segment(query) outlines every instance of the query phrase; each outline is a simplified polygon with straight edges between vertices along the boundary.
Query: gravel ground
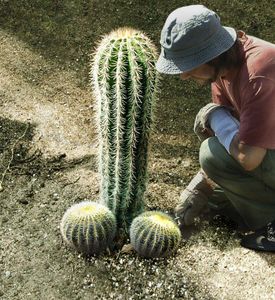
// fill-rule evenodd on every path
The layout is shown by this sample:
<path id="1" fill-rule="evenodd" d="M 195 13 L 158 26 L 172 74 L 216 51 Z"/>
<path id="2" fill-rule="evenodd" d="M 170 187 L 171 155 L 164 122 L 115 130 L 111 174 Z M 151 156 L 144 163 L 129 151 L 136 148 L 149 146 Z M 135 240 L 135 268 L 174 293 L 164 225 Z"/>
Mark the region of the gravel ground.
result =
<path id="1" fill-rule="evenodd" d="M 175 256 L 168 259 L 156 260 L 141 259 L 135 252 L 125 253 L 121 250 L 88 260 L 67 248 L 61 240 L 59 223 L 66 209 L 73 204 L 86 199 L 97 200 L 99 191 L 96 154 L 97 150 L 93 111 L 94 102 L 88 80 L 88 54 L 98 36 L 120 24 L 131 25 L 144 29 L 149 28 L 153 40 L 157 42 L 160 27 L 168 11 L 183 4 L 172 0 L 170 8 L 165 1 L 147 3 L 147 10 L 153 14 L 144 13 L 138 1 L 129 2 L 123 1 L 103 1 L 83 2 L 82 11 L 77 1 L 34 2 L 30 4 L 17 1 L 1 1 L 0 19 L 2 26 L 0 33 L 0 179 L 3 189 L 0 195 L 0 298 L 5 300 L 52 299 L 186 299 L 275 299 L 274 255 L 267 253 L 257 253 L 240 247 L 238 237 L 231 224 L 219 218 L 211 219 L 205 218 L 190 228 L 183 228 L 183 240 Z M 162 78 L 160 98 L 156 110 L 156 125 L 151 141 L 149 171 L 150 177 L 146 198 L 146 209 L 159 209 L 171 213 L 178 200 L 179 193 L 198 170 L 198 142 L 192 131 L 193 119 L 200 106 L 207 102 L 208 88 L 201 90 L 192 83 L 182 83 L 176 78 Z M 241 4 L 235 1 L 203 1 L 213 8 L 223 12 L 225 20 L 237 26 L 244 26 L 274 42 L 274 27 L 270 21 L 274 6 L 271 2 L 261 3 L 254 1 Z M 140 18 L 134 22 L 123 22 L 129 11 Z M 89 18 L 99 16 L 92 31 Z M 118 16 L 108 23 L 107 15 L 111 16 L 114 10 Z M 261 17 L 265 11 L 266 19 Z"/>

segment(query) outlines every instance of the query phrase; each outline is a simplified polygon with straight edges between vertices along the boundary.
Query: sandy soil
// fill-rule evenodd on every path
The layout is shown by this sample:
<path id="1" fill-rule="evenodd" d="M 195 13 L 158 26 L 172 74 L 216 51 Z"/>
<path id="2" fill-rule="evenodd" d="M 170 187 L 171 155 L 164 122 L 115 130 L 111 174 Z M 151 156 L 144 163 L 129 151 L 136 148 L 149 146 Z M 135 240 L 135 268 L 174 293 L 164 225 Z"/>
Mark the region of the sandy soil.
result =
<path id="1" fill-rule="evenodd" d="M 0 173 L 3 190 L 0 194 L 0 298 L 5 300 L 30 299 L 205 299 L 275 299 L 275 260 L 274 255 L 258 253 L 241 248 L 233 228 L 217 219 L 210 221 L 204 220 L 183 232 L 184 238 L 176 255 L 166 260 L 143 260 L 134 253 L 126 254 L 119 252 L 87 260 L 64 246 L 59 230 L 59 223 L 66 209 L 74 203 L 87 199 L 96 200 L 99 192 L 96 155 L 97 147 L 92 108 L 94 104 L 89 86 L 79 84 L 78 73 L 46 58 L 10 33 L 2 30 L 0 36 Z M 179 104 L 183 97 L 179 92 L 171 101 L 167 101 L 168 91 L 176 81 L 167 84 L 164 79 L 160 101 L 157 106 L 156 117 L 156 128 L 152 136 L 150 160 L 150 180 L 146 197 L 147 209 L 158 208 L 171 213 L 178 200 L 179 192 L 198 169 L 198 142 L 192 132 L 192 119 L 196 109 L 186 104 L 183 108 Z"/>

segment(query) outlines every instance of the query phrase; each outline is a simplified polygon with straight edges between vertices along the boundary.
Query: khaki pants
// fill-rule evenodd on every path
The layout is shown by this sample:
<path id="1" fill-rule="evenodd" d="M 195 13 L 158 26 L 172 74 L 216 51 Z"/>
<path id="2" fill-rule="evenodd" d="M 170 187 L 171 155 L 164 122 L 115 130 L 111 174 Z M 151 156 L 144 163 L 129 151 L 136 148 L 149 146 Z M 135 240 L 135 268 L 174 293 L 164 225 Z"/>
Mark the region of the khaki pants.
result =
<path id="1" fill-rule="evenodd" d="M 235 209 L 243 219 L 247 226 L 253 229 L 258 229 L 264 226 L 268 223 L 275 220 L 275 150 L 268 150 L 266 155 L 261 165 L 252 171 L 245 171 L 235 159 L 229 155 L 223 146 L 221 145 L 216 137 L 211 137 L 201 143 L 200 154 L 200 163 L 202 168 L 211 179 L 220 186 L 220 189 L 216 190 L 210 200 L 210 205 L 221 206 Z"/>

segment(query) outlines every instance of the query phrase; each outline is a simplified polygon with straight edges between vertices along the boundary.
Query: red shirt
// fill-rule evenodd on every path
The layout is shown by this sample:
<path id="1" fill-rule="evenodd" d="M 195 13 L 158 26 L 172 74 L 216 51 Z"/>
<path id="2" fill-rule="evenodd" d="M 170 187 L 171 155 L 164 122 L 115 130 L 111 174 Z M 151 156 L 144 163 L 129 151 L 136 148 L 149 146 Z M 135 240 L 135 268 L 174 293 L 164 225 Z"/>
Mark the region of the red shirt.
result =
<path id="1" fill-rule="evenodd" d="M 267 149 L 275 149 L 275 45 L 251 36 L 246 36 L 243 32 L 243 43 L 241 49 L 241 54 L 244 58 L 244 62 L 239 69 L 228 72 L 225 77 L 219 78 L 216 82 L 212 83 L 212 101 L 215 103 L 228 106 L 234 109 L 234 115 L 240 120 L 240 127 L 239 132 L 241 141 L 248 145 L 261 147 Z"/>

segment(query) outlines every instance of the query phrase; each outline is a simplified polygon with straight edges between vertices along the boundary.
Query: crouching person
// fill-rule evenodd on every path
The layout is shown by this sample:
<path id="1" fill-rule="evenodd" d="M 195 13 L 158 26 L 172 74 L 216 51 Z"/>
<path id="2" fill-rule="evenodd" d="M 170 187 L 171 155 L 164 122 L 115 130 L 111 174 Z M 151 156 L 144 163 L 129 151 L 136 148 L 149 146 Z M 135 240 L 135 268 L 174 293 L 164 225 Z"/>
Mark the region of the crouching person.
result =
<path id="1" fill-rule="evenodd" d="M 209 207 L 215 208 L 222 211 L 237 222 L 242 223 L 255 232 L 242 236 L 241 246 L 257 250 L 275 251 L 275 45 L 231 28 L 222 26 L 216 13 L 201 5 L 192 5 L 177 9 L 168 16 L 161 33 L 161 53 L 157 63 L 157 71 L 168 74 L 178 74 L 182 80 L 192 79 L 201 84 L 211 83 L 212 102 L 203 107 L 198 113 L 195 121 L 194 130 L 202 142 L 200 149 L 200 164 L 202 169 L 192 180 L 181 195 L 180 202 L 176 208 L 176 213 L 183 224 L 188 225 L 192 224 L 196 218 Z"/>

